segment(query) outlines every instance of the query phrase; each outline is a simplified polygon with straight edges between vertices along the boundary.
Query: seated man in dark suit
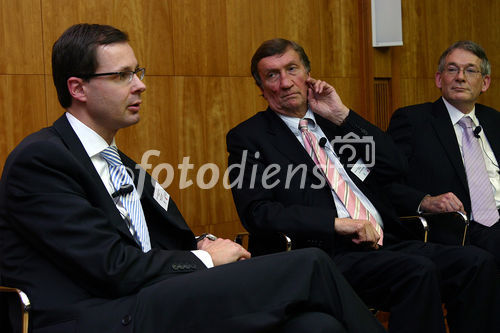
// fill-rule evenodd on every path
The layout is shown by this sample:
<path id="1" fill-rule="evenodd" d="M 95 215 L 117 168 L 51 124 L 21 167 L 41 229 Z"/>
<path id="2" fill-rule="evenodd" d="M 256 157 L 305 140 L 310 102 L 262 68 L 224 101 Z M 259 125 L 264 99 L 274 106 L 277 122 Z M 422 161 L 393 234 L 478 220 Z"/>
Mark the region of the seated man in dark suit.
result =
<path id="1" fill-rule="evenodd" d="M 500 158 L 500 113 L 492 108 L 477 103 L 478 97 L 489 89 L 491 66 L 483 48 L 472 41 L 459 41 L 450 46 L 440 57 L 435 78 L 436 85 L 441 91 L 443 96 L 434 102 L 410 106 L 396 110 L 392 117 L 388 131 L 407 160 L 409 168 L 402 181 L 391 185 L 390 190 L 395 205 L 400 214 L 414 214 L 418 212 L 440 212 L 459 211 L 466 212 L 471 221 L 469 231 L 468 243 L 482 248 L 493 253 L 500 268 L 500 225 L 499 221 L 500 195 L 500 176 L 498 162 Z"/>
<path id="2" fill-rule="evenodd" d="M 252 75 L 269 105 L 267 110 L 259 113 L 235 127 L 227 135 L 231 186 L 236 208 L 245 227 L 253 234 L 286 233 L 298 247 L 317 246 L 327 252 L 356 291 L 366 303 L 391 312 L 389 330 L 395 332 L 444 332 L 441 302 L 445 302 L 448 309 L 448 322 L 451 332 L 486 332 L 497 328 L 495 306 L 498 306 L 497 291 L 494 278 L 495 264 L 491 254 L 477 248 L 463 248 L 424 243 L 420 241 L 402 241 L 409 236 L 381 190 L 381 184 L 401 176 L 406 166 L 390 137 L 345 106 L 332 86 L 310 76 L 310 62 L 302 47 L 294 42 L 282 39 L 273 39 L 263 43 L 254 54 L 251 64 Z M 365 155 L 365 140 L 371 142 L 376 154 Z M 348 156 L 338 156 L 344 150 L 349 150 Z"/>
<path id="3" fill-rule="evenodd" d="M 384 330 L 321 251 L 306 251 L 296 254 L 249 259 L 251 254 L 239 245 L 228 240 L 209 238 L 197 241 L 172 200 L 162 187 L 132 160 L 117 150 L 114 140 L 117 130 L 138 123 L 142 92 L 147 88 L 142 81 L 145 70 L 139 66 L 125 33 L 110 26 L 79 24 L 69 28 L 54 44 L 52 63 L 54 81 L 60 103 L 67 111 L 54 124 L 27 137 L 16 147 L 7 159 L 0 184 L 0 250 L 3 283 L 20 288 L 28 294 L 32 302 L 32 332 L 40 332 L 242 332 L 380 332 Z"/>

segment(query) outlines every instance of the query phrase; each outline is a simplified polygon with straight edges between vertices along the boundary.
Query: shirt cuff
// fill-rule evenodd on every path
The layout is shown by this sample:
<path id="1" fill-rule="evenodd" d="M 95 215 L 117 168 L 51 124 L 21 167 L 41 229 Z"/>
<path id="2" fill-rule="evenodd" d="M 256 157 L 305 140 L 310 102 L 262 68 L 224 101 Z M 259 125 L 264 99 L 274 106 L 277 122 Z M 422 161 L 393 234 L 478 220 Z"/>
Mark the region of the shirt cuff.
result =
<path id="1" fill-rule="evenodd" d="M 207 251 L 201 250 L 192 250 L 191 252 L 199 258 L 207 268 L 211 268 L 214 267 L 213 261 L 210 255 Z"/>

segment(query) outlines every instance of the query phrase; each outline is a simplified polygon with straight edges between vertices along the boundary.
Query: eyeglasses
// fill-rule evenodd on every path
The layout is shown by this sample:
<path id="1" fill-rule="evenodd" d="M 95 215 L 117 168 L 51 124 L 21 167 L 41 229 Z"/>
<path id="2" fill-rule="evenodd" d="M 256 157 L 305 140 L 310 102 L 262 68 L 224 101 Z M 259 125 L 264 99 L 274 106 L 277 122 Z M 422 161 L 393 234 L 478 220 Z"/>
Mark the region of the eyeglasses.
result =
<path id="1" fill-rule="evenodd" d="M 86 78 L 86 79 L 94 77 L 103 76 L 114 75 L 118 75 L 120 80 L 120 81 L 127 82 L 131 82 L 135 74 L 142 81 L 145 75 L 145 68 L 137 68 L 133 71 L 109 72 L 105 73 L 84 74 L 80 75 L 82 78 Z"/>
<path id="2" fill-rule="evenodd" d="M 454 77 L 458 75 L 462 70 L 466 78 L 470 78 L 474 77 L 478 74 L 482 73 L 478 70 L 472 67 L 464 68 L 463 69 L 455 66 L 450 66 L 444 69 L 444 74 Z"/>

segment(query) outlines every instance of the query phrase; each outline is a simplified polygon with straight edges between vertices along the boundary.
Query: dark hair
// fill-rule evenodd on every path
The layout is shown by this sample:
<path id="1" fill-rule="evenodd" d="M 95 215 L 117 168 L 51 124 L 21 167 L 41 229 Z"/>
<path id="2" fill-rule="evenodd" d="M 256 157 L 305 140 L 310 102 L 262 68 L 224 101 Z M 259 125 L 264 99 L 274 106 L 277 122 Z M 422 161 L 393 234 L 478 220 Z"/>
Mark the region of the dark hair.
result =
<path id="1" fill-rule="evenodd" d="M 108 25 L 90 24 L 76 24 L 66 30 L 53 45 L 52 54 L 52 71 L 53 79 L 57 92 L 59 101 L 64 109 L 72 105 L 72 98 L 67 87 L 67 81 L 69 77 L 83 74 L 94 73 L 98 66 L 96 54 L 96 48 L 101 45 L 105 45 L 122 42 L 128 42 L 128 34 Z"/>
<path id="2" fill-rule="evenodd" d="M 482 75 L 491 75 L 491 66 L 484 50 L 481 46 L 469 40 L 461 40 L 463 41 L 458 41 L 453 44 L 447 49 L 443 53 L 439 59 L 438 64 L 438 72 L 443 72 L 445 64 L 446 58 L 450 53 L 456 49 L 460 49 L 471 52 L 478 57 L 481 61 L 480 70 Z"/>
<path id="3" fill-rule="evenodd" d="M 291 48 L 299 54 L 300 59 L 306 70 L 308 74 L 310 71 L 310 62 L 304 50 L 300 45 L 295 42 L 288 40 L 280 38 L 276 38 L 263 42 L 253 55 L 251 62 L 251 72 L 256 84 L 260 87 L 262 82 L 258 72 L 257 66 L 260 60 L 266 57 L 276 55 L 280 55 L 284 53 Z"/>

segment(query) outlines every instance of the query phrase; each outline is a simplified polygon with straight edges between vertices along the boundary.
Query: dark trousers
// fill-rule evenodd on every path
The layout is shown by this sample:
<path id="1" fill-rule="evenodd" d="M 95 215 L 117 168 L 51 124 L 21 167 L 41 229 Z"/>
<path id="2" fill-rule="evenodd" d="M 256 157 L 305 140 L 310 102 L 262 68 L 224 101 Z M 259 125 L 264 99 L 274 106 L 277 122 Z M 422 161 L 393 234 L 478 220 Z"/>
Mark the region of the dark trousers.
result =
<path id="1" fill-rule="evenodd" d="M 495 258 L 498 267 L 500 268 L 500 222 L 498 222 L 491 227 L 487 227 L 478 223 L 474 221 L 470 221 L 468 242 L 472 245 L 479 247 L 491 253 Z"/>
<path id="2" fill-rule="evenodd" d="M 335 333 L 354 332 L 359 333 L 386 332 L 348 284 L 327 255 L 318 249 L 305 249 L 290 252 L 258 257 L 197 272 L 185 274 L 164 280 L 141 290 L 137 296 L 137 303 L 134 316 L 134 332 L 236 332 L 240 333 L 251 332 L 259 333 L 268 332 L 328 332 Z"/>
<path id="3" fill-rule="evenodd" d="M 368 304 L 391 312 L 389 327 L 390 332 L 440 333 L 445 332 L 441 303 L 446 303 L 448 324 L 452 333 L 492 332 L 498 329 L 497 317 L 499 312 L 495 312 L 499 304 L 498 289 L 495 277 L 495 262 L 493 256 L 477 247 L 454 247 L 415 241 L 405 241 L 386 246 L 378 251 L 353 251 L 338 253 L 333 256 L 334 261 L 347 279 L 363 300 Z"/>

